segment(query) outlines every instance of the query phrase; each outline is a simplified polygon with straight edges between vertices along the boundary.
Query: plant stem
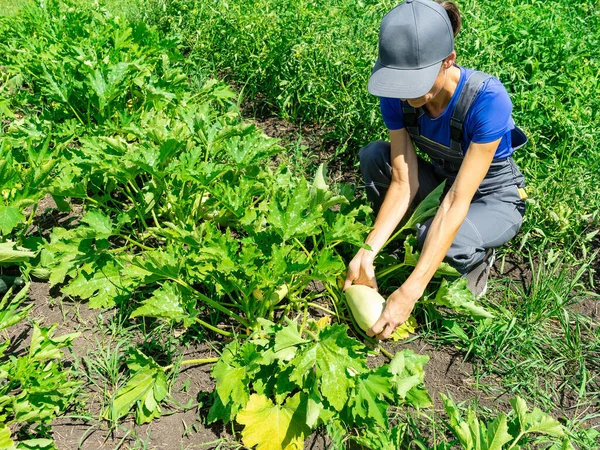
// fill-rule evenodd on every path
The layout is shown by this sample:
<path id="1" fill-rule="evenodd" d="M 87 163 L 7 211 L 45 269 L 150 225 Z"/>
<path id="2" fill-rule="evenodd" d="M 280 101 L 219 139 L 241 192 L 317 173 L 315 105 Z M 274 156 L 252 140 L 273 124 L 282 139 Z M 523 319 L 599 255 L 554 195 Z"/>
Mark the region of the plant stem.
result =
<path id="1" fill-rule="evenodd" d="M 378 343 L 378 347 L 382 353 L 386 356 L 391 360 L 393 357 L 393 355 L 385 349 L 379 344 Z"/>
<path id="2" fill-rule="evenodd" d="M 75 109 L 72 107 L 70 103 L 66 103 L 68 104 L 70 108 L 73 112 L 82 125 L 85 127 L 86 124 L 83 121 L 77 113 Z"/>
<path id="3" fill-rule="evenodd" d="M 324 286 L 327 291 L 332 298 L 332 304 L 334 308 L 335 312 L 335 315 L 339 320 L 340 316 L 339 312 L 337 308 L 337 303 L 339 300 L 337 296 L 332 290 L 330 286 L 326 283 L 324 283 Z"/>
<path id="4" fill-rule="evenodd" d="M 305 333 L 310 336 L 313 340 L 318 341 L 318 335 L 317 335 L 311 331 L 307 329 L 305 329 L 304 332 Z"/>
<path id="5" fill-rule="evenodd" d="M 209 329 L 216 333 L 220 334 L 227 337 L 234 337 L 234 334 L 220 329 L 211 325 L 204 321 L 198 318 L 195 318 L 196 322 Z"/>
<path id="6" fill-rule="evenodd" d="M 37 204 L 33 204 L 32 209 L 32 210 L 27 221 L 26 225 L 21 233 L 21 237 L 24 237 L 25 234 L 29 229 L 33 221 L 37 208 Z"/>
<path id="7" fill-rule="evenodd" d="M 219 358 L 215 357 L 214 358 L 194 359 L 181 361 L 178 365 L 202 364 L 206 364 L 213 363 L 217 362 Z M 174 364 L 173 364 L 163 367 L 164 372 L 165 371 L 170 370 L 174 367 Z"/>
<path id="8" fill-rule="evenodd" d="M 301 335 L 305 327 L 307 321 L 308 311 L 308 302 L 305 302 L 304 308 L 303 319 L 300 328 L 300 335 Z"/>
<path id="9" fill-rule="evenodd" d="M 219 303 L 211 299 L 194 288 L 184 281 L 178 278 L 171 278 L 173 281 L 190 290 L 200 297 L 200 299 L 209 305 L 236 320 L 242 325 L 247 328 L 251 328 L 248 322 L 240 316 L 236 314 L 224 307 Z"/>
<path id="10" fill-rule="evenodd" d="M 160 228 L 159 222 L 158 222 L 156 214 L 153 208 L 151 211 L 154 222 L 156 227 L 159 228 Z"/>
<path id="11" fill-rule="evenodd" d="M 137 240 L 132 239 L 125 235 L 119 234 L 118 236 L 122 238 L 140 248 L 144 250 L 151 251 L 155 250 L 156 249 L 147 246 L 136 241 Z"/>
<path id="12" fill-rule="evenodd" d="M 130 188 L 130 192 L 132 191 L 133 193 L 138 194 L 139 194 L 139 190 L 132 182 L 130 178 L 127 182 L 126 186 L 129 186 Z"/>
<path id="13" fill-rule="evenodd" d="M 524 436 L 525 432 L 521 431 L 523 432 L 520 432 L 516 439 L 514 440 L 508 449 L 509 450 L 510 450 L 518 443 L 520 439 Z"/>
<path id="14" fill-rule="evenodd" d="M 308 251 L 299 239 L 295 238 L 294 237 L 294 241 L 298 244 L 298 246 L 302 248 L 302 249 L 310 259 L 312 257 L 312 253 Z"/>
<path id="15" fill-rule="evenodd" d="M 407 266 L 403 263 L 399 263 L 399 264 L 387 267 L 387 268 L 382 270 L 377 273 L 377 277 L 380 278 L 384 277 L 396 271 L 402 269 L 400 268 Z"/>
<path id="16" fill-rule="evenodd" d="M 307 305 L 321 310 L 329 314 L 334 316 L 338 316 L 336 313 L 318 304 L 311 302 L 307 302 Z"/>
<path id="17" fill-rule="evenodd" d="M 147 226 L 145 220 L 140 211 L 136 206 L 135 196 L 132 193 L 129 187 L 129 182 L 126 184 L 124 184 L 124 193 L 127 198 L 132 205 L 132 208 L 135 208 L 136 215 L 137 215 L 140 222 L 140 225 L 144 228 L 145 232 L 147 230 Z"/>

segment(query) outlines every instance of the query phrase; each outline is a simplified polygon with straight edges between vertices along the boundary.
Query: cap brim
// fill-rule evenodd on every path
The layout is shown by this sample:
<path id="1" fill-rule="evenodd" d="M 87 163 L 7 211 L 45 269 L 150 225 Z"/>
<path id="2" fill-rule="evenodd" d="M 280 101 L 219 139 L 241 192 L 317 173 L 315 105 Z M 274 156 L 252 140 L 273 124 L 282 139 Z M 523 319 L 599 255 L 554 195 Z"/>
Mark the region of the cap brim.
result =
<path id="1" fill-rule="evenodd" d="M 421 69 L 396 69 L 383 66 L 378 59 L 373 69 L 368 85 L 368 91 L 373 95 L 380 97 L 386 97 L 406 99 L 418 98 L 426 94 L 432 87 L 436 79 L 443 61 Z"/>

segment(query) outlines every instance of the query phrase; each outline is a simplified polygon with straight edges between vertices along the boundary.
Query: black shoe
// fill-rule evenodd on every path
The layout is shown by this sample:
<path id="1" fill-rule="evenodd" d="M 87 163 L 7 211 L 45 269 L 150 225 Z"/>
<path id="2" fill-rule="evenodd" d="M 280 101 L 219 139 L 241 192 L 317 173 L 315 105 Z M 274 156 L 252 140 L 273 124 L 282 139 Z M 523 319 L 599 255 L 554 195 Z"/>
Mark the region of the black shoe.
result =
<path id="1" fill-rule="evenodd" d="M 488 249 L 483 261 L 477 265 L 466 274 L 464 276 L 467 281 L 467 287 L 473 294 L 477 298 L 484 296 L 487 290 L 488 281 L 488 277 L 495 260 L 495 249 Z"/>

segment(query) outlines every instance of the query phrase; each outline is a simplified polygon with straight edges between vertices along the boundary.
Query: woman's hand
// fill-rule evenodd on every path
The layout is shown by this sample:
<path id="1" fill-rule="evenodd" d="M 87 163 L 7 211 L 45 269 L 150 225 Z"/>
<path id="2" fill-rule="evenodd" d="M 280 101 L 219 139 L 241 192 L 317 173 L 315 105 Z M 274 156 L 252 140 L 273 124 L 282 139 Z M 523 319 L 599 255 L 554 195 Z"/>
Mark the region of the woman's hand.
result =
<path id="1" fill-rule="evenodd" d="M 354 283 L 355 284 L 365 285 L 377 290 L 377 284 L 375 275 L 375 271 L 373 263 L 375 254 L 372 250 L 360 249 L 352 260 L 348 266 L 348 270 L 343 290 L 345 291 L 348 288 Z"/>
<path id="2" fill-rule="evenodd" d="M 373 337 L 374 335 L 378 339 L 388 339 L 401 324 L 408 320 L 416 303 L 422 295 L 422 291 L 412 291 L 403 285 L 389 296 L 384 311 L 376 323 L 367 331 L 367 335 Z"/>

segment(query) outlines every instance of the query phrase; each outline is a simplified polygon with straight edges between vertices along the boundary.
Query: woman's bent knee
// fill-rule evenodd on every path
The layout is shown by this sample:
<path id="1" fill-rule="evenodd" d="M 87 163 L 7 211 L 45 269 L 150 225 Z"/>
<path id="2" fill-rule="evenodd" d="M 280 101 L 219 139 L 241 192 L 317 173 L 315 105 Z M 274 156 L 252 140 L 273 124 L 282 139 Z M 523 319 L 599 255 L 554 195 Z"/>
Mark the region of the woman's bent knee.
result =
<path id="1" fill-rule="evenodd" d="M 390 143 L 385 141 L 374 141 L 360 149 L 358 156 L 361 167 L 379 166 L 389 164 L 390 158 Z"/>

